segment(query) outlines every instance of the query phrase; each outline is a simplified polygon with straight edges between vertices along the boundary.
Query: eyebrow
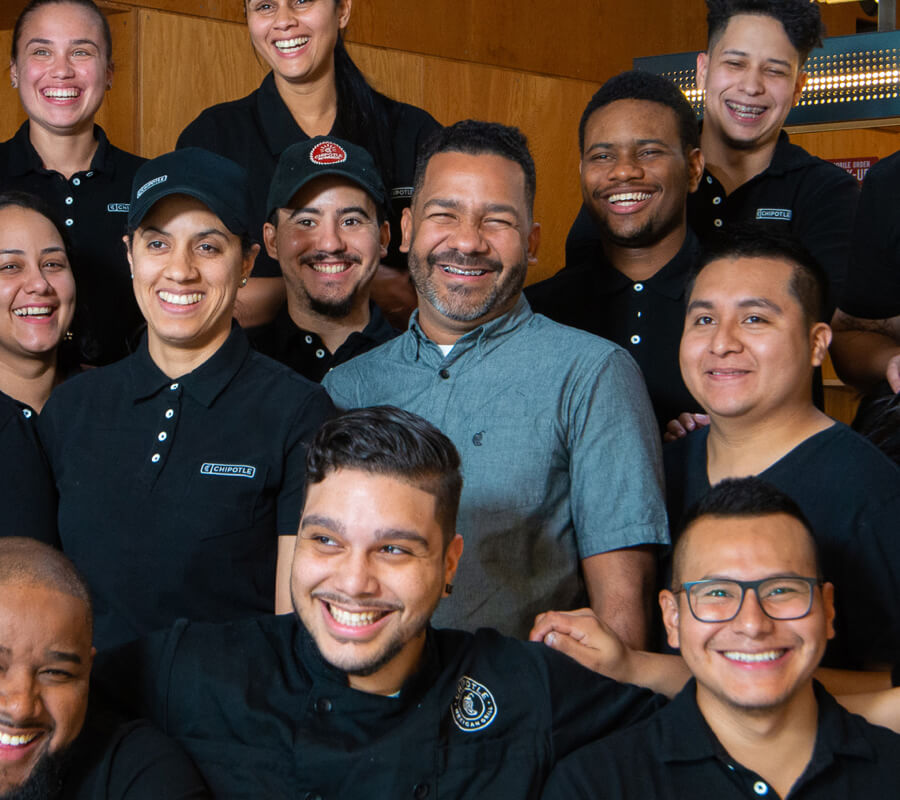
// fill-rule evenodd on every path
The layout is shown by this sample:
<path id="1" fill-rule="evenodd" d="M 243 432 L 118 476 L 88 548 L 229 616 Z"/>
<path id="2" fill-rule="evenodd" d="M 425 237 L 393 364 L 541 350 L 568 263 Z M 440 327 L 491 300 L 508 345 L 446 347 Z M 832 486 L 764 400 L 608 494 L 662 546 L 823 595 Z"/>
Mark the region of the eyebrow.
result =
<path id="1" fill-rule="evenodd" d="M 722 50 L 722 55 L 733 55 L 743 57 L 749 57 L 750 55 L 748 52 L 735 49 Z M 775 58 L 767 58 L 765 63 L 772 63 L 784 66 L 789 69 L 792 68 L 791 62 Z"/>
<path id="2" fill-rule="evenodd" d="M 431 198 L 422 207 L 426 209 L 430 206 L 435 205 L 442 208 L 447 208 L 460 211 L 465 209 L 460 201 L 454 199 L 436 198 Z M 483 207 L 486 212 L 494 214 L 499 213 L 507 213 L 518 218 L 519 214 L 518 209 L 513 205 L 498 203 L 487 203 Z"/>
<path id="3" fill-rule="evenodd" d="M 311 514 L 303 516 L 300 527 L 303 529 L 312 526 L 316 526 L 325 528 L 341 534 L 345 533 L 346 527 L 337 520 L 323 515 L 315 514 Z"/>
<path id="4" fill-rule="evenodd" d="M 783 309 L 777 304 L 766 298 L 756 297 L 742 300 L 737 303 L 738 308 L 746 308 L 763 307 L 768 308 L 780 315 L 783 314 Z M 708 310 L 713 310 L 714 305 L 711 301 L 703 300 L 692 300 L 687 307 L 687 313 L 699 309 Z"/>
<path id="5" fill-rule="evenodd" d="M 645 138 L 636 140 L 636 144 L 639 146 L 643 146 L 649 144 L 656 144 L 668 148 L 671 146 L 663 140 L 655 138 Z M 611 142 L 597 142 L 590 145 L 587 150 L 589 152 L 595 149 L 612 149 L 616 147 L 615 143 Z"/>
<path id="6" fill-rule="evenodd" d="M 338 216 L 342 216 L 348 214 L 355 213 L 365 217 L 367 219 L 371 219 L 371 216 L 365 208 L 358 206 L 350 206 L 337 209 Z M 289 220 L 295 219 L 297 215 L 306 214 L 311 214 L 321 216 L 325 213 L 321 209 L 314 207 L 304 207 L 291 210 Z"/>
<path id="7" fill-rule="evenodd" d="M 384 528 L 376 530 L 375 535 L 376 541 L 391 540 L 401 540 L 419 544 L 428 549 L 429 544 L 428 540 L 418 532 L 411 530 L 396 528 Z"/>
<path id="8" fill-rule="evenodd" d="M 46 254 L 56 252 L 65 252 L 65 248 L 61 246 L 51 246 L 42 249 L 40 254 Z M 25 255 L 25 251 L 17 249 L 0 249 L 0 254 L 5 255 L 11 254 L 12 255 Z"/>
<path id="9" fill-rule="evenodd" d="M 74 39 L 68 41 L 67 44 L 71 46 L 86 45 L 91 45 L 99 50 L 99 47 L 95 41 L 90 39 Z M 33 44 L 46 44 L 50 45 L 54 44 L 54 41 L 49 39 L 43 38 L 35 37 L 27 41 L 25 45 L 27 47 Z"/>
<path id="10" fill-rule="evenodd" d="M 81 658 L 77 653 L 67 651 L 49 650 L 45 652 L 47 657 L 53 661 L 61 661 L 81 665 L 83 662 Z M 8 656 L 12 654 L 12 649 L 4 646 L 0 646 L 0 654 Z"/>
<path id="11" fill-rule="evenodd" d="M 191 236 L 195 238 L 201 238 L 212 235 L 228 238 L 228 234 L 220 229 L 210 228 L 191 234 Z M 151 225 L 141 229 L 141 236 L 149 232 L 167 236 L 173 235 L 167 231 Z"/>

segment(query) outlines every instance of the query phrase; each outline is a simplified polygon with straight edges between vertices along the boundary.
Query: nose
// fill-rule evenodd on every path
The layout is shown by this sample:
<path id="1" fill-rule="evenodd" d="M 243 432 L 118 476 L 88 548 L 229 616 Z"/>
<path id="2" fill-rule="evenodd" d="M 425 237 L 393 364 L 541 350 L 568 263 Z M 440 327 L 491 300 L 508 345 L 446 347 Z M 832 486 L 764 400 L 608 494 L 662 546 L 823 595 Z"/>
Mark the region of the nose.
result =
<path id="1" fill-rule="evenodd" d="M 337 220 L 323 220 L 317 230 L 318 234 L 317 249 L 330 253 L 338 253 L 345 250 L 346 246 L 342 238 L 342 231 Z"/>
<path id="2" fill-rule="evenodd" d="M 54 55 L 53 62 L 51 66 L 51 75 L 55 78 L 64 78 L 71 77 L 74 73 L 74 68 L 66 53 L 61 52 Z"/>
<path id="3" fill-rule="evenodd" d="M 736 335 L 731 324 L 723 321 L 716 326 L 710 342 L 710 351 L 715 354 L 721 356 L 733 352 L 741 351 L 742 347 L 740 340 Z"/>
<path id="4" fill-rule="evenodd" d="M 376 596 L 378 588 L 378 581 L 373 571 L 372 566 L 365 552 L 352 553 L 351 551 L 340 563 L 335 586 L 340 592 L 351 598 L 363 598 Z"/>
<path id="5" fill-rule="evenodd" d="M 770 632 L 774 621 L 764 613 L 755 589 L 749 589 L 745 592 L 742 605 L 737 617 L 731 622 L 739 631 L 750 637 L 754 637 Z"/>
<path id="6" fill-rule="evenodd" d="M 277 8 L 273 25 L 279 29 L 285 29 L 293 26 L 296 21 L 290 2 L 279 2 Z"/>
<path id="7" fill-rule="evenodd" d="M 644 172 L 642 167 L 634 155 L 622 155 L 615 159 L 611 172 L 611 177 L 620 181 L 635 180 L 643 178 Z"/>
<path id="8" fill-rule="evenodd" d="M 10 669 L 0 681 L 0 714 L 14 724 L 23 724 L 35 719 L 40 713 L 40 698 L 35 679 L 28 670 L 20 670 Z"/>
<path id="9" fill-rule="evenodd" d="M 462 253 L 483 253 L 489 251 L 490 247 L 485 238 L 479 221 L 467 219 L 460 219 L 447 240 L 447 244 L 452 248 Z"/>
<path id="10" fill-rule="evenodd" d="M 46 295 L 53 293 L 53 288 L 40 268 L 36 265 L 28 268 L 26 273 L 23 287 L 25 291 L 31 294 Z"/>
<path id="11" fill-rule="evenodd" d="M 189 244 L 180 248 L 174 248 L 168 258 L 165 269 L 165 277 L 178 283 L 185 283 L 196 279 L 199 273 L 195 261 L 196 257 Z"/>
<path id="12" fill-rule="evenodd" d="M 760 72 L 756 69 L 745 69 L 742 74 L 740 84 L 740 88 L 745 94 L 753 96 L 761 94 L 765 91 L 765 86 Z"/>

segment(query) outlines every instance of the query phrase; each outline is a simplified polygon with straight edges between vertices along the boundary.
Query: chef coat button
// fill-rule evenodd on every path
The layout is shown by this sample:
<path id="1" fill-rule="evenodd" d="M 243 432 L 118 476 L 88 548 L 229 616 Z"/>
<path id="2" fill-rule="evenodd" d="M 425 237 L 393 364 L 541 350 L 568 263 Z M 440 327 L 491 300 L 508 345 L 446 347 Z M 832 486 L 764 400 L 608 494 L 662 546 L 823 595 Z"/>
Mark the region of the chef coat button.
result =
<path id="1" fill-rule="evenodd" d="M 707 176 L 707 178 L 706 179 L 708 184 L 712 184 L 713 183 L 713 179 L 711 176 Z"/>
<path id="2" fill-rule="evenodd" d="M 310 335 L 306 335 L 305 338 L 305 342 L 308 344 L 312 344 L 313 340 L 312 336 Z"/>
<path id="3" fill-rule="evenodd" d="M 161 443 L 167 439 L 167 433 L 163 431 L 158 434 L 158 439 Z"/>
<path id="4" fill-rule="evenodd" d="M 166 420 L 167 419 L 171 419 L 174 415 L 174 410 L 170 408 L 165 413 Z"/>
<path id="5" fill-rule="evenodd" d="M 332 711 L 332 703 L 330 699 L 323 697 L 316 699 L 315 706 L 316 712 L 325 713 Z"/>
<path id="6" fill-rule="evenodd" d="M 90 178 L 91 177 L 93 177 L 94 173 L 93 171 L 90 171 L 86 173 L 86 176 Z"/>
<path id="7" fill-rule="evenodd" d="M 161 457 L 159 453 L 155 453 L 151 458 L 152 463 L 154 463 L 154 464 L 159 462 Z"/>
<path id="8" fill-rule="evenodd" d="M 723 199 L 719 196 L 713 198 L 713 201 L 712 201 L 714 205 L 720 205 Z"/>
<path id="9" fill-rule="evenodd" d="M 175 382 L 176 383 L 172 383 L 169 387 L 171 391 L 176 391 L 179 387 L 179 383 Z"/>
<path id="10" fill-rule="evenodd" d="M 23 415 L 26 419 L 30 419 L 32 417 L 32 413 L 34 413 L 29 409 L 23 409 L 22 411 Z"/>
<path id="11" fill-rule="evenodd" d="M 630 339 L 631 343 L 635 345 L 639 344 L 641 341 L 641 337 L 638 335 L 632 335 Z"/>
<path id="12" fill-rule="evenodd" d="M 419 783 L 415 785 L 413 791 L 413 795 L 416 800 L 423 800 L 428 796 L 430 788 L 428 783 Z"/>
<path id="13" fill-rule="evenodd" d="M 70 227 L 74 225 L 74 219 L 68 217 L 65 221 L 65 226 Z"/>
<path id="14" fill-rule="evenodd" d="M 723 220 L 719 218 L 718 218 L 714 220 L 714 226 L 718 228 L 721 228 L 723 224 Z"/>
<path id="15" fill-rule="evenodd" d="M 642 292 L 645 286 L 641 283 L 635 283 L 633 287 L 634 291 L 637 292 Z"/>
<path id="16" fill-rule="evenodd" d="M 761 781 L 758 781 L 753 784 L 753 789 L 756 794 L 762 796 L 768 794 L 769 788 L 765 782 Z"/>
<path id="17" fill-rule="evenodd" d="M 81 180 L 77 177 L 72 180 L 73 185 L 78 186 L 80 186 Z"/>
<path id="18" fill-rule="evenodd" d="M 441 369 L 439 372 L 439 376 L 443 379 L 447 379 L 451 376 L 449 370 L 445 369 Z"/>
<path id="19" fill-rule="evenodd" d="M 73 197 L 69 196 L 68 195 L 65 199 L 65 204 L 68 205 L 72 205 L 73 201 Z"/>
<path id="20" fill-rule="evenodd" d="M 315 351 L 315 353 L 316 357 L 320 359 L 325 357 L 325 353 L 324 349 L 320 348 Z"/>

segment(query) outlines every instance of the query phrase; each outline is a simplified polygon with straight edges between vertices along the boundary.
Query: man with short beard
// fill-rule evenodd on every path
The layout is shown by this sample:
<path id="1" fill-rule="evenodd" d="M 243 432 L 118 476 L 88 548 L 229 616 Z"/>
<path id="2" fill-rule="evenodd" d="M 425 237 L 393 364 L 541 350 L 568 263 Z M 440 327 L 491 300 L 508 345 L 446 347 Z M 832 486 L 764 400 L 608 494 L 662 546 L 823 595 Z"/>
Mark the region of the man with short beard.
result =
<path id="1" fill-rule="evenodd" d="M 91 600 L 88 588 L 67 557 L 47 545 L 28 538 L 0 537 L 0 800 L 200 800 L 210 795 L 187 756 L 170 740 L 144 722 L 125 722 L 87 702 L 93 657 Z"/>
<path id="2" fill-rule="evenodd" d="M 683 412 L 700 409 L 684 385 L 678 365 L 678 344 L 684 316 L 684 289 L 699 254 L 699 243 L 687 225 L 686 198 L 696 189 L 703 170 L 699 131 L 693 110 L 680 90 L 669 80 L 648 72 L 630 71 L 610 78 L 588 103 L 579 126 L 581 188 L 585 203 L 601 237 L 602 257 L 565 268 L 551 278 L 528 287 L 525 293 L 533 309 L 556 321 L 602 336 L 625 348 L 641 367 L 660 428 Z"/>
<path id="3" fill-rule="evenodd" d="M 263 231 L 267 253 L 279 261 L 287 292 L 287 303 L 272 323 L 247 331 L 255 349 L 285 364 L 317 383 L 330 369 L 398 335 L 370 299 L 370 286 L 382 257 L 386 255 L 390 232 L 386 214 L 387 200 L 383 182 L 369 153 L 363 148 L 337 138 L 320 136 L 291 146 L 281 156 L 269 191 L 269 217 Z"/>
<path id="4" fill-rule="evenodd" d="M 535 168 L 524 137 L 516 128 L 468 120 L 444 129 L 420 150 L 412 204 L 402 216 L 403 244 L 420 304 L 405 334 L 329 373 L 322 384 L 344 409 L 389 403 L 420 414 L 448 434 L 461 453 L 466 482 L 458 522 L 471 554 L 459 575 L 459 592 L 436 613 L 437 624 L 470 630 L 489 625 L 508 635 L 526 637 L 535 614 L 550 607 L 569 609 L 588 604 L 629 642 L 645 642 L 656 545 L 667 542 L 667 522 L 660 501 L 659 437 L 639 369 L 627 353 L 610 342 L 533 314 L 522 294 L 528 264 L 535 260 L 541 228 L 533 219 Z"/>

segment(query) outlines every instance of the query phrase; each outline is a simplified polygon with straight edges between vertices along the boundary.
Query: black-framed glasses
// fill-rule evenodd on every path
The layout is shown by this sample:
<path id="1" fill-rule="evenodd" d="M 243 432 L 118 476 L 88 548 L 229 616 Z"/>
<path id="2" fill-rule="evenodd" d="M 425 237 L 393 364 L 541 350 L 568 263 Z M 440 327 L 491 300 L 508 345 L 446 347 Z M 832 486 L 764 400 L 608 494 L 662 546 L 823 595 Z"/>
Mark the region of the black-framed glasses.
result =
<path id="1" fill-rule="evenodd" d="M 672 593 L 686 592 L 689 608 L 694 618 L 701 622 L 726 622 L 732 620 L 740 613 L 747 590 L 752 588 L 762 610 L 769 618 L 776 620 L 792 620 L 802 618 L 810 612 L 814 588 L 823 582 L 816 578 L 789 576 L 779 576 L 751 581 L 743 581 L 728 579 L 709 579 L 683 583 L 681 588 Z"/>

